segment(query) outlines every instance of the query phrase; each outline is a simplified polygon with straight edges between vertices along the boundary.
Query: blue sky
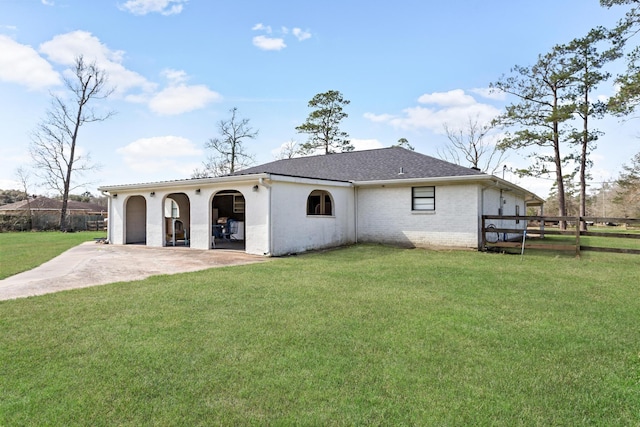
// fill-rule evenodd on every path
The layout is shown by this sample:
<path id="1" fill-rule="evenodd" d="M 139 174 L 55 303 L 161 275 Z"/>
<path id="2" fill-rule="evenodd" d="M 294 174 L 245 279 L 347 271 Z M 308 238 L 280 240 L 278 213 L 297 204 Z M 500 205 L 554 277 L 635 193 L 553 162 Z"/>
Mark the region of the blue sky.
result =
<path id="1" fill-rule="evenodd" d="M 217 135 L 216 122 L 227 117 L 232 107 L 259 132 L 258 138 L 246 142 L 246 150 L 254 154 L 257 163 L 272 161 L 284 142 L 306 139 L 294 130 L 309 115 L 308 101 L 317 93 L 338 89 L 350 102 L 343 125 L 357 149 L 388 147 L 404 136 L 419 152 L 437 157 L 447 142 L 443 129 L 445 122 L 452 128 L 471 115 L 486 120 L 500 112 L 508 100 L 487 95 L 486 87 L 515 65 L 529 65 L 554 45 L 583 35 L 595 25 L 613 25 L 623 14 L 623 9 L 602 9 L 597 0 L 541 0 L 534 2 L 504 0 L 432 2 L 421 0 L 323 1 L 185 0 L 0 0 L 0 189 L 17 188 L 15 169 L 30 164 L 28 153 L 30 134 L 44 117 L 52 92 L 62 91 L 61 78 L 78 53 L 95 60 L 108 74 L 117 91 L 99 107 L 118 111 L 110 120 L 82 127 L 79 140 L 80 149 L 103 167 L 75 181 L 88 183 L 86 189 L 95 193 L 96 186 L 188 178 L 207 155 L 203 144 Z M 592 157 L 594 181 L 616 178 L 622 164 L 639 151 L 636 122 L 607 119 L 598 125 L 606 133 Z M 552 181 L 516 178 L 505 176 L 545 197 Z M 529 161 L 512 152 L 505 162 L 509 167 L 523 167 Z M 613 87 L 601 87 L 600 96 L 611 96 Z"/>

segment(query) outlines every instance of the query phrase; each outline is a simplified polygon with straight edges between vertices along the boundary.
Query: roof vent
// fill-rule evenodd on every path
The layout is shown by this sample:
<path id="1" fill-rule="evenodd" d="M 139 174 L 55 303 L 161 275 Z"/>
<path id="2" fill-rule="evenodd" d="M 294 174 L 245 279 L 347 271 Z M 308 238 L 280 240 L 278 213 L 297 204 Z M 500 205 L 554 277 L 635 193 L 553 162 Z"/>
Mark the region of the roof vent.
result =
<path id="1" fill-rule="evenodd" d="M 405 171 L 404 173 L 404 169 L 405 168 L 401 167 L 400 168 L 398 175 L 404 175 Z"/>

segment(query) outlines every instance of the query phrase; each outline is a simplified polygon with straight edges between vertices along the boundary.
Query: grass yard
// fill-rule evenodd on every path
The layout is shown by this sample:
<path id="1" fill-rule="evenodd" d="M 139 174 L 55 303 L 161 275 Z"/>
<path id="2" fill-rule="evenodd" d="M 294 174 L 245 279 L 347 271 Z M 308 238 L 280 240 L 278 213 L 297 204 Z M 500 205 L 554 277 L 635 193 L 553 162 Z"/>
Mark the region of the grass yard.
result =
<path id="1" fill-rule="evenodd" d="M 639 425 L 640 421 L 640 289 L 638 281 L 638 255 L 587 253 L 582 259 L 534 252 L 520 256 L 458 251 L 426 251 L 359 245 L 348 248 L 274 260 L 268 263 L 218 269 L 96 287 L 0 303 L 0 425 L 186 425 Z"/>
<path id="2" fill-rule="evenodd" d="M 29 270 L 53 258 L 63 252 L 83 242 L 106 236 L 106 232 L 83 232 L 71 233 L 49 232 L 10 232 L 8 233 L 0 233 L 0 280 L 12 275 Z"/>

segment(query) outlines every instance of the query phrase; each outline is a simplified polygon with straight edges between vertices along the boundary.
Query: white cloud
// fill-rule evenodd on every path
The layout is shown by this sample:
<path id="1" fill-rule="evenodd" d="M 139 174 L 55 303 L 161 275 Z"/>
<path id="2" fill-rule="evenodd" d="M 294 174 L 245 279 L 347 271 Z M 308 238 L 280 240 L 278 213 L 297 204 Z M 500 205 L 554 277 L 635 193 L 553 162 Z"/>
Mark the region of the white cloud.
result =
<path id="1" fill-rule="evenodd" d="M 168 80 L 168 87 L 158 92 L 158 85 L 136 72 L 126 69 L 122 63 L 125 55 L 124 51 L 110 49 L 91 33 L 84 31 L 75 31 L 56 36 L 40 45 L 39 49 L 50 61 L 69 67 L 64 73 L 70 80 L 74 78 L 72 69 L 78 55 L 82 55 L 88 63 L 93 62 L 106 73 L 109 86 L 115 88 L 114 96 L 122 96 L 127 102 L 148 103 L 150 110 L 163 115 L 172 115 L 192 111 L 203 107 L 210 103 L 221 99 L 221 95 L 203 85 L 185 85 L 189 77 L 184 70 L 164 69 L 162 75 Z M 32 89 L 40 89 L 62 84 L 61 75 L 55 71 L 50 62 L 39 56 L 38 52 L 29 46 L 23 45 L 4 35 L 0 35 L 0 81 L 17 83 Z"/>
<path id="2" fill-rule="evenodd" d="M 418 98 L 418 102 L 424 104 L 432 104 L 444 106 L 459 106 L 470 105 L 476 103 L 475 99 L 471 96 L 464 93 L 463 89 L 458 89 L 445 92 L 436 92 L 429 94 L 423 94 Z"/>
<path id="3" fill-rule="evenodd" d="M 212 102 L 222 100 L 221 95 L 216 92 L 212 91 L 203 85 L 188 86 L 183 84 L 175 86 L 171 86 L 154 95 L 149 102 L 149 108 L 156 113 L 162 115 L 174 115 L 188 112 L 202 108 Z"/>
<path id="4" fill-rule="evenodd" d="M 306 31 L 301 30 L 300 28 L 293 28 L 292 33 L 299 41 L 302 41 L 311 38 L 311 33 Z"/>
<path id="5" fill-rule="evenodd" d="M 381 142 L 376 139 L 351 139 L 350 142 L 354 147 L 355 152 L 356 151 L 375 149 L 382 148 L 385 146 Z"/>
<path id="6" fill-rule="evenodd" d="M 41 0 L 41 2 L 43 5 L 50 6 L 54 6 L 55 3 L 51 0 Z"/>
<path id="7" fill-rule="evenodd" d="M 468 121 L 469 117 L 476 118 L 480 124 L 488 122 L 501 112 L 493 106 L 480 103 L 467 106 L 459 106 L 441 109 L 432 109 L 419 106 L 405 109 L 405 117 L 392 119 L 390 122 L 393 126 L 403 129 L 428 129 L 435 133 L 444 133 L 444 125 L 446 124 L 453 128 L 463 126 Z"/>
<path id="8" fill-rule="evenodd" d="M 184 4 L 186 4 L 188 0 L 129 0 L 118 7 L 122 10 L 127 11 L 135 15 L 145 15 L 149 13 L 159 13 L 166 16 L 174 14 L 178 14 L 182 12 Z"/>
<path id="9" fill-rule="evenodd" d="M 253 37 L 253 45 L 263 50 L 274 50 L 278 51 L 287 47 L 284 37 L 287 37 L 290 33 L 300 41 L 303 41 L 311 37 L 311 33 L 307 31 L 303 31 L 301 28 L 295 27 L 290 31 L 288 27 L 284 26 L 281 26 L 278 32 L 281 37 L 275 37 L 267 36 L 273 33 L 272 27 L 261 23 L 258 23 L 252 27 L 252 31 L 263 31 L 268 35 L 262 35 Z"/>
<path id="10" fill-rule="evenodd" d="M 19 181 L 15 180 L 4 179 L 0 179 L 0 188 L 5 189 L 18 189 L 22 188 L 22 184 Z"/>
<path id="11" fill-rule="evenodd" d="M 194 162 L 194 167 L 189 166 L 190 170 L 180 164 L 178 157 L 186 160 L 190 157 L 201 157 L 203 153 L 189 140 L 185 138 L 176 136 L 162 136 L 156 137 L 139 139 L 123 147 L 116 150 L 118 154 L 122 155 L 126 165 L 134 171 L 148 173 L 153 173 L 171 170 L 178 172 L 182 174 L 191 172 L 197 166 Z"/>
<path id="12" fill-rule="evenodd" d="M 274 50 L 278 51 L 284 49 L 286 45 L 283 38 L 273 38 L 262 35 L 253 37 L 253 45 L 263 50 Z"/>
<path id="13" fill-rule="evenodd" d="M 425 129 L 440 134 L 444 134 L 444 125 L 446 124 L 453 128 L 464 125 L 471 118 L 477 119 L 479 123 L 487 123 L 500 113 L 498 109 L 491 105 L 477 102 L 472 96 L 465 94 L 463 90 L 459 89 L 446 92 L 438 92 L 430 94 L 425 94 L 419 97 L 418 101 L 425 104 L 432 104 L 434 107 L 417 106 L 404 109 L 401 115 L 365 113 L 364 117 L 374 122 L 390 124 L 394 127 L 406 130 L 417 129 Z"/>
<path id="14" fill-rule="evenodd" d="M 202 108 L 211 102 L 222 99 L 220 95 L 203 85 L 190 86 L 185 84 L 188 79 L 187 73 L 182 70 L 167 69 L 162 71 L 162 75 L 167 79 L 169 86 L 158 92 L 158 85 L 148 80 L 143 76 L 133 71 L 126 69 L 122 63 L 125 55 L 124 51 L 110 49 L 97 38 L 87 31 L 75 31 L 70 33 L 59 35 L 40 46 L 40 51 L 47 55 L 50 60 L 68 66 L 72 66 L 78 54 L 83 55 L 87 61 L 93 62 L 107 73 L 110 85 L 116 88 L 116 95 L 123 96 L 128 102 L 141 103 L 148 103 L 149 108 L 155 113 L 163 115 L 173 115 L 187 112 Z"/>
<path id="15" fill-rule="evenodd" d="M 270 26 L 266 26 L 261 23 L 259 23 L 253 26 L 252 29 L 254 31 L 264 31 L 268 34 L 272 33 L 272 30 Z"/>
<path id="16" fill-rule="evenodd" d="M 60 76 L 47 61 L 40 57 L 36 51 L 31 46 L 23 45 L 4 35 L 0 35 L 0 81 L 4 81 L 21 84 L 33 90 L 41 89 L 61 84 L 61 80 Z"/>
<path id="17" fill-rule="evenodd" d="M 161 74 L 169 81 L 171 85 L 174 85 L 186 82 L 188 79 L 186 72 L 182 70 L 166 69 Z"/>
<path id="18" fill-rule="evenodd" d="M 115 51 L 111 50 L 96 37 L 86 31 L 79 30 L 71 32 L 57 35 L 50 40 L 41 44 L 39 48 L 40 52 L 44 53 L 50 60 L 65 65 L 72 65 L 78 55 L 83 55 L 97 62 L 101 65 L 108 62 L 121 62 L 124 55 L 124 51 Z"/>
<path id="19" fill-rule="evenodd" d="M 500 90 L 489 88 L 475 88 L 470 90 L 472 92 L 484 98 L 494 100 L 502 101 L 506 99 L 506 93 Z"/>
<path id="20" fill-rule="evenodd" d="M 368 113 L 364 113 L 363 117 L 373 122 L 382 123 L 388 122 L 395 118 L 396 116 L 389 114 L 377 114 L 366 112 Z"/>
<path id="21" fill-rule="evenodd" d="M 116 88 L 116 94 L 122 94 L 133 89 L 140 89 L 146 92 L 151 92 L 157 88 L 155 84 L 150 82 L 138 73 L 127 69 L 122 65 L 124 51 L 111 50 L 96 37 L 85 31 L 75 31 L 69 33 L 58 35 L 51 40 L 40 45 L 40 52 L 44 53 L 51 61 L 69 66 L 73 65 L 77 56 L 82 54 L 89 63 L 95 61 L 96 65 L 107 73 L 110 85 Z"/>

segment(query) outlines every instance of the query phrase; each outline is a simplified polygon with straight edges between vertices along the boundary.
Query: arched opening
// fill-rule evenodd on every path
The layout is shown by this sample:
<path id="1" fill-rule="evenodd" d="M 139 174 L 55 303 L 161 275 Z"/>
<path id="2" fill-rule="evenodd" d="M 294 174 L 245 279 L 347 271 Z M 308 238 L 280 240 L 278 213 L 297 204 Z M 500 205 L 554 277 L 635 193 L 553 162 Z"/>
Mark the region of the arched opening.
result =
<path id="1" fill-rule="evenodd" d="M 215 249 L 228 249 L 245 250 L 245 198 L 243 194 L 236 190 L 230 189 L 217 192 L 212 199 L 211 206 L 211 221 L 212 225 L 211 236 L 211 247 Z"/>
<path id="2" fill-rule="evenodd" d="M 131 196 L 126 200 L 125 219 L 125 244 L 146 244 L 146 218 L 147 214 L 146 199 L 142 196 Z"/>
<path id="3" fill-rule="evenodd" d="M 164 201 L 164 214 L 165 246 L 189 246 L 191 228 L 190 223 L 190 202 L 188 196 L 184 193 L 172 193 L 167 195 Z"/>
<path id="4" fill-rule="evenodd" d="M 332 216 L 333 214 L 333 201 L 330 193 L 324 190 L 313 190 L 309 195 L 307 201 L 307 215 Z"/>

